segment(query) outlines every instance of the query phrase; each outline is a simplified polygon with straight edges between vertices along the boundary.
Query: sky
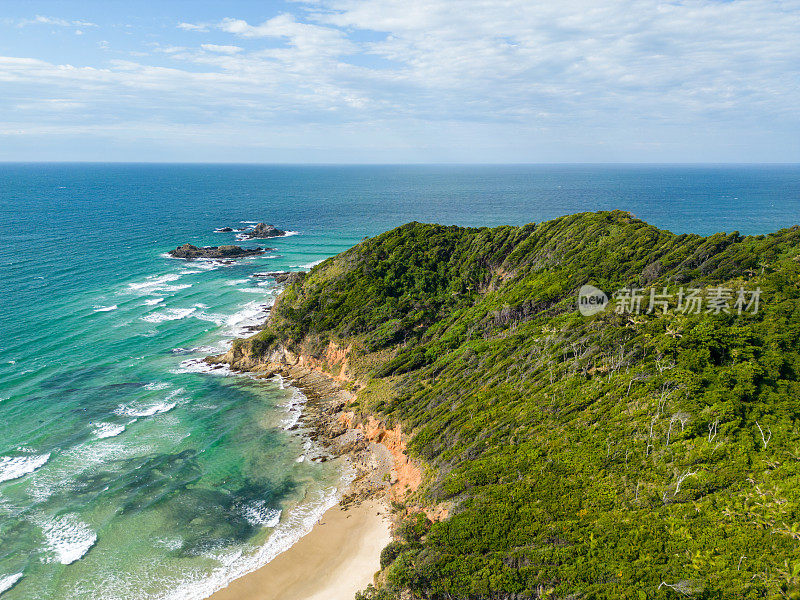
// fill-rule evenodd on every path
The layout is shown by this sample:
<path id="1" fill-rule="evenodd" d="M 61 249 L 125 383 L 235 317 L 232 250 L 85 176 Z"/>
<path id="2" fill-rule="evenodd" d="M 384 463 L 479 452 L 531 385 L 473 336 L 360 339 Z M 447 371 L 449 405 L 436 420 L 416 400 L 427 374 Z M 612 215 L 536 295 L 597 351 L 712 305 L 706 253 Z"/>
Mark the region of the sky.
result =
<path id="1" fill-rule="evenodd" d="M 409 163 L 800 162 L 800 0 L 310 0 L 306 1 L 104 0 L 0 0 L 0 161 L 104 161 L 304 163 Z"/>

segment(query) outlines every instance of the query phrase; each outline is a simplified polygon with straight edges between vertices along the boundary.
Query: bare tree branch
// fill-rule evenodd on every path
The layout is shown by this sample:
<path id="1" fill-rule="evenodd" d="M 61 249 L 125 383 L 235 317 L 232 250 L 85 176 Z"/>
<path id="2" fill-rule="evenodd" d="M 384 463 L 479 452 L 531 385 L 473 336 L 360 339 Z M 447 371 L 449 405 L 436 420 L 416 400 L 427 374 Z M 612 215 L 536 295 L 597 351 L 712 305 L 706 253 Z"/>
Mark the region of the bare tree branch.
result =
<path id="1" fill-rule="evenodd" d="M 768 437 L 765 438 L 764 432 L 757 420 L 756 424 L 761 434 L 763 446 L 765 450 L 766 449 L 768 444 L 771 439 L 772 435 L 771 429 L 767 426 L 768 433 Z"/>

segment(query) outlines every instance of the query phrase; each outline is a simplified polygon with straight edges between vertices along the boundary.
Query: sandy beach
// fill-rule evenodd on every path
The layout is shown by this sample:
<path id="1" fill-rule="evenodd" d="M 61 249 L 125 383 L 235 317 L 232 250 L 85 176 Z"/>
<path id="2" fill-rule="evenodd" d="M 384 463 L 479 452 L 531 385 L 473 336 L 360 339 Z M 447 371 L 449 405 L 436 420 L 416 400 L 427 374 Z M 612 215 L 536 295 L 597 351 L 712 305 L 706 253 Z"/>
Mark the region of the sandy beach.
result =
<path id="1" fill-rule="evenodd" d="M 405 453 L 405 443 L 400 428 L 387 429 L 383 423 L 370 416 L 362 416 L 346 410 L 355 393 L 342 387 L 342 381 L 347 381 L 346 369 L 342 367 L 337 380 L 323 368 L 346 360 L 346 354 L 331 342 L 326 351 L 326 365 L 319 364 L 309 353 L 301 353 L 293 366 L 271 361 L 238 362 L 233 353 L 205 359 L 212 364 L 227 363 L 237 370 L 258 372 L 263 377 L 279 373 L 289 382 L 303 391 L 307 399 L 300 422 L 312 428 L 310 438 L 328 448 L 334 455 L 347 456 L 356 473 L 339 505 L 327 511 L 309 534 L 265 566 L 233 582 L 227 587 L 210 596 L 210 600 L 353 600 L 355 593 L 366 588 L 380 569 L 380 552 L 392 541 L 389 499 L 417 489 L 422 475 Z"/>
<path id="2" fill-rule="evenodd" d="M 210 596 L 211 600 L 352 600 L 355 593 L 373 582 L 373 576 L 379 569 L 380 551 L 391 541 L 388 509 L 385 499 L 371 499 L 345 509 L 338 505 L 326 512 L 313 530 L 288 550 L 260 569 L 233 582 L 226 588 Z"/>

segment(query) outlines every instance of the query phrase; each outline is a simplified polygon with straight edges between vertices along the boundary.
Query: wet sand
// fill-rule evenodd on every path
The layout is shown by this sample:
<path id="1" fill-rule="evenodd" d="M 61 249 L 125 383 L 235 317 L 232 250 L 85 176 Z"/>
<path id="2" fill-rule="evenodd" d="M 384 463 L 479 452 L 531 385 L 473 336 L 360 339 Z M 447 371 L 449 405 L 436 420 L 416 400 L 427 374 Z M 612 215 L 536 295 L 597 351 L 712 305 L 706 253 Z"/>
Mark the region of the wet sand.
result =
<path id="1" fill-rule="evenodd" d="M 387 501 L 372 499 L 346 509 L 337 506 L 327 511 L 311 532 L 286 551 L 260 569 L 232 582 L 229 586 L 210 596 L 210 600 L 353 600 L 354 594 L 368 585 L 379 568 L 380 551 L 391 541 Z"/>

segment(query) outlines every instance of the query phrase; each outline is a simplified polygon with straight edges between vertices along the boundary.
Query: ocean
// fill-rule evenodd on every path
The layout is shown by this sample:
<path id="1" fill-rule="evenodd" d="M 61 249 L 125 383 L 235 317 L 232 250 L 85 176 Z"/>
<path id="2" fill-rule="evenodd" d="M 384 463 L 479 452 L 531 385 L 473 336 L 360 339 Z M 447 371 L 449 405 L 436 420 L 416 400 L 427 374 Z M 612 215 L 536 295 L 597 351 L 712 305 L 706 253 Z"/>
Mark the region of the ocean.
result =
<path id="1" fill-rule="evenodd" d="M 336 503 L 350 471 L 342 459 L 319 461 L 325 453 L 295 428 L 305 398 L 281 379 L 259 380 L 204 366 L 202 356 L 223 352 L 234 337 L 246 335 L 265 318 L 277 291 L 271 279 L 251 277 L 256 272 L 306 269 L 368 237 L 409 221 L 479 226 L 536 222 L 575 212 L 622 208 L 657 226 L 677 232 L 708 234 L 721 231 L 761 234 L 800 223 L 800 166 L 281 166 L 102 164 L 1 164 L 0 169 L 0 288 L 3 310 L 0 314 L 0 597 L 4 600 L 105 598 L 115 600 L 203 598 L 232 579 L 264 564 L 307 532 L 326 509 Z M 261 220 L 293 233 L 287 237 L 238 243 L 275 248 L 263 256 L 227 262 L 173 260 L 165 252 L 181 244 L 212 245 L 235 243 L 235 233 L 214 233 L 218 227 L 240 228 Z"/>

